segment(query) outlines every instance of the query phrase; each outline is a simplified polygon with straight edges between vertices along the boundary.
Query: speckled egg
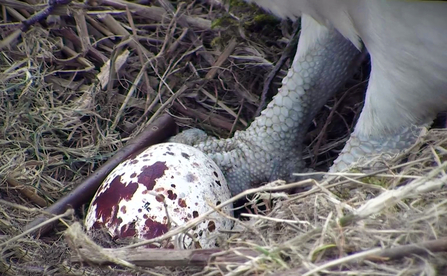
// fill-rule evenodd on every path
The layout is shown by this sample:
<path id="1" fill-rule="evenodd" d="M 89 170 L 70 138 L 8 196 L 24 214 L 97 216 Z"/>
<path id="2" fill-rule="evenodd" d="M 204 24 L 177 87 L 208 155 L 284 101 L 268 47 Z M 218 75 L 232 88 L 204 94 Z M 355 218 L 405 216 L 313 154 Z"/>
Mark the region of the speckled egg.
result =
<path id="1" fill-rule="evenodd" d="M 197 149 L 187 145 L 176 143 L 165 143 L 152 146 L 135 156 L 129 158 L 114 169 L 103 182 L 93 199 L 87 214 L 85 222 L 87 230 L 106 228 L 108 233 L 114 238 L 136 237 L 142 239 L 149 239 L 160 236 L 176 226 L 181 225 L 211 209 L 209 203 L 217 205 L 231 197 L 226 181 L 219 167 L 206 155 Z M 219 246 L 218 242 L 223 235 L 217 230 L 231 230 L 233 221 L 214 212 L 204 221 L 186 233 L 176 237 L 166 245 L 171 248 L 210 248 Z M 232 206 L 226 206 L 221 210 L 226 214 L 232 217 Z"/>

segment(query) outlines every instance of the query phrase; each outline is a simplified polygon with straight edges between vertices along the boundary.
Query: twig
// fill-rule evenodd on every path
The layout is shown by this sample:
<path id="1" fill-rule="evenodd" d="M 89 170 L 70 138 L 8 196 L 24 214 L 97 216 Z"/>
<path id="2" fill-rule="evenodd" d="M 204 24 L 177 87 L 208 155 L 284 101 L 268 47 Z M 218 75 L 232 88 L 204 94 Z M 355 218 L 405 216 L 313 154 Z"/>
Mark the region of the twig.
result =
<path id="1" fill-rule="evenodd" d="M 380 247 L 375 249 L 373 249 L 366 251 L 361 252 L 331 261 L 323 264 L 311 270 L 304 274 L 301 275 L 303 276 L 309 276 L 314 274 L 331 267 L 341 264 L 353 261 L 370 256 L 377 253 L 381 251 Z"/>
<path id="2" fill-rule="evenodd" d="M 101 253 L 109 257 L 108 260 L 102 260 L 98 259 L 97 252 L 92 252 L 85 248 L 82 247 L 78 249 L 81 254 L 72 257 L 72 262 L 88 262 L 86 263 L 96 262 L 105 265 L 112 264 L 112 260 L 122 260 L 141 267 L 171 266 L 206 266 L 210 261 L 243 263 L 247 261 L 249 257 L 256 257 L 262 253 L 246 248 L 238 250 L 238 255 L 231 250 L 226 252 L 222 249 L 204 249 L 186 250 L 164 249 L 135 248 L 129 249 L 122 248 L 102 249 Z M 217 253 L 219 253 L 218 257 L 212 255 Z"/>
<path id="3" fill-rule="evenodd" d="M 302 275 L 304 276 L 317 275 L 317 273 L 323 270 L 337 265 L 344 264 L 363 258 L 366 260 L 378 262 L 389 261 L 416 254 L 419 255 L 424 255 L 429 254 L 429 252 L 447 252 L 447 238 L 430 241 L 414 244 L 404 245 L 385 249 L 377 248 L 362 252 L 357 253 L 343 258 L 336 259 L 332 261 L 322 264 L 318 266 L 311 270 L 306 272 L 302 267 L 300 268 L 289 270 L 278 275 L 282 276 Z"/>
<path id="4" fill-rule="evenodd" d="M 219 69 L 222 65 L 228 58 L 234 50 L 237 45 L 237 43 L 236 39 L 231 39 L 228 43 L 227 47 L 225 49 L 218 58 L 216 62 L 214 63 L 212 67 L 208 72 L 205 77 L 205 79 L 209 80 L 213 79 L 216 75 Z"/>
<path id="5" fill-rule="evenodd" d="M 53 12 L 55 8 L 62 5 L 66 5 L 72 2 L 72 0 L 50 0 L 48 4 L 49 4 L 45 9 L 38 12 L 28 19 L 22 22 L 22 26 L 21 31 L 25 31 L 32 25 L 38 22 L 40 22 L 44 20 Z"/>
<path id="6" fill-rule="evenodd" d="M 136 137 L 130 141 L 103 165 L 96 171 L 88 177 L 76 188 L 45 210 L 47 213 L 54 214 L 61 214 L 70 206 L 73 208 L 77 208 L 90 200 L 104 179 L 116 166 L 129 157 L 137 154 L 142 150 L 154 144 L 160 143 L 176 133 L 176 125 L 174 121 L 169 115 L 165 114 L 158 118 L 141 133 Z M 43 216 L 39 216 L 27 225 L 26 225 L 25 229 L 30 229 L 43 222 L 46 218 Z M 43 235 L 53 228 L 53 224 L 47 224 L 38 232 L 34 232 L 34 236 Z"/>
<path id="7" fill-rule="evenodd" d="M 298 182 L 287 184 L 283 181 L 278 180 L 270 183 L 261 187 L 249 189 L 216 206 L 215 208 L 204 213 L 198 217 L 189 221 L 186 223 L 162 235 L 152 239 L 147 240 L 124 247 L 125 248 L 134 248 L 160 241 L 170 238 L 189 229 L 198 225 L 210 215 L 220 209 L 229 204 L 237 201 L 244 198 L 249 195 L 261 192 L 269 192 L 282 191 L 292 189 L 298 187 L 307 186 L 316 182 L 312 179 L 309 179 Z"/>
<path id="8" fill-rule="evenodd" d="M 411 255 L 415 254 L 420 255 L 425 255 L 431 252 L 447 252 L 447 238 L 443 238 L 441 239 L 429 241 L 413 244 L 398 246 L 391 248 L 384 249 L 379 253 L 372 256 L 365 258 L 372 261 L 377 261 L 378 257 L 382 261 L 385 257 L 387 261 L 401 258 Z"/>
<path id="9" fill-rule="evenodd" d="M 174 109 L 180 113 L 188 117 L 192 118 L 196 118 L 203 122 L 208 120 L 209 124 L 217 126 L 220 129 L 222 129 L 229 132 L 231 131 L 233 127 L 233 123 L 229 122 L 228 123 L 228 119 L 218 114 L 212 114 L 212 116 L 209 114 L 201 110 L 201 108 L 199 107 L 195 109 L 193 108 L 187 108 L 183 106 L 179 103 L 174 101 L 173 104 Z M 236 125 L 236 130 L 240 130 L 241 128 L 237 126 Z"/>
<path id="10" fill-rule="evenodd" d="M 284 50 L 280 58 L 274 67 L 269 73 L 266 77 L 263 86 L 263 90 L 261 96 L 261 100 L 255 114 L 255 117 L 260 116 L 261 112 L 265 107 L 267 98 L 267 95 L 274 80 L 277 76 L 281 69 L 288 59 L 293 59 L 296 51 L 297 50 L 298 38 L 301 28 L 300 24 L 295 28 L 291 38 L 290 39 L 288 44 Z"/>
<path id="11" fill-rule="evenodd" d="M 23 184 L 22 184 L 18 181 L 12 177 L 8 176 L 6 176 L 6 182 L 10 185 L 14 187 L 14 188 L 25 196 L 30 200 L 37 205 L 41 207 L 46 207 L 48 204 L 46 200 L 38 195 L 35 190 L 37 190 L 33 187 L 30 187 Z"/>
<path id="12" fill-rule="evenodd" d="M 51 225 L 56 221 L 64 217 L 70 216 L 74 214 L 74 213 L 73 209 L 68 209 L 64 213 L 48 219 L 44 220 L 35 226 L 30 228 L 29 229 L 14 237 L 0 244 L 0 248 L 2 248 L 9 243 L 11 243 L 29 234 L 41 227 L 43 227 L 46 225 Z"/>

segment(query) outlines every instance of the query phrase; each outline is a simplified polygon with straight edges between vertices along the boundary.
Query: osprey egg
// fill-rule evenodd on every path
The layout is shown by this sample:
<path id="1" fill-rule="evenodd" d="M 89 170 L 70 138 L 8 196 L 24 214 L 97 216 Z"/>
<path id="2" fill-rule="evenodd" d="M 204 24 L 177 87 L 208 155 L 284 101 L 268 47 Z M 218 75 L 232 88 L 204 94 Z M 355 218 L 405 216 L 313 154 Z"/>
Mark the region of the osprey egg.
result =
<path id="1" fill-rule="evenodd" d="M 105 228 L 112 238 L 136 237 L 140 239 L 151 239 L 166 233 L 173 228 L 199 216 L 212 209 L 210 205 L 217 205 L 229 199 L 231 195 L 225 179 L 219 167 L 206 155 L 196 148 L 187 145 L 176 143 L 164 143 L 152 146 L 118 165 L 106 178 L 94 196 L 86 216 L 85 224 L 88 231 L 101 228 Z M 179 249 L 204 248 L 210 248 L 218 246 L 219 236 L 224 235 L 217 230 L 231 230 L 234 221 L 217 213 L 213 213 L 196 227 L 192 228 L 188 233 L 177 236 L 165 246 Z M 232 206 L 228 205 L 222 208 L 222 212 L 229 216 L 233 215 Z"/>

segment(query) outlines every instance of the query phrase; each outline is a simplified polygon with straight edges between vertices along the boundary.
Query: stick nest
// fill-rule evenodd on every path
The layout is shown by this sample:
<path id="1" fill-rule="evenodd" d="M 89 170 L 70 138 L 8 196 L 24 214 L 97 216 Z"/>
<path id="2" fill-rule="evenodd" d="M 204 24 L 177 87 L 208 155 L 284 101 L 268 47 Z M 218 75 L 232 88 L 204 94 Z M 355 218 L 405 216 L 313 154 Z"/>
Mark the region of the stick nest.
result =
<path id="1" fill-rule="evenodd" d="M 91 241 L 79 226 L 82 217 L 68 214 L 51 236 L 37 239 L 22 234 L 24 225 L 76 186 L 161 113 L 169 112 L 182 128 L 197 127 L 221 138 L 230 137 L 236 130 L 245 129 L 276 91 L 294 55 L 283 55 L 283 50 L 293 42 L 294 27 L 291 22 L 281 22 L 251 6 L 235 1 L 223 4 L 218 1 L 164 1 L 135 2 L 116 0 L 73 2 L 55 7 L 48 17 L 25 28 L 23 22 L 49 7 L 44 1 L 2 1 L 0 32 L 2 51 L 0 55 L 0 245 L 0 272 L 5 275 L 308 275 L 313 270 L 316 274 L 411 275 L 434 275 L 446 269 L 446 191 L 442 189 L 445 177 L 446 132 L 432 129 L 406 156 L 400 156 L 378 175 L 346 174 L 328 182 L 314 182 L 312 189 L 297 195 L 288 195 L 275 189 L 274 183 L 253 191 L 255 196 L 250 203 L 255 211 L 244 215 L 247 219 L 238 221 L 235 232 L 221 252 L 214 252 L 207 266 L 146 267 L 144 261 L 134 265 L 123 255 L 116 255 Z M 350 131 L 361 108 L 368 70 L 366 62 L 353 79 L 323 108 L 310 127 L 306 140 L 306 160 L 311 168 L 326 170 Z M 398 194 L 390 194 L 391 189 L 407 184 L 413 187 Z M 99 258 L 88 253 L 99 252 Z"/>

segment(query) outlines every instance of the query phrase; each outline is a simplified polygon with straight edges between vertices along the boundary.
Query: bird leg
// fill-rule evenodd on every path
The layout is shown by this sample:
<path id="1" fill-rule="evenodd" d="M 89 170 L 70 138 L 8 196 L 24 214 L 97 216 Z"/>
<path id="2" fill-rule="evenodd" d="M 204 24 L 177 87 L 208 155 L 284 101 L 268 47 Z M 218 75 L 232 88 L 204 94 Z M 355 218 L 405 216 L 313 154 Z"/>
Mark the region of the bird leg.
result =
<path id="1" fill-rule="evenodd" d="M 390 160 L 413 145 L 426 129 L 424 126 L 418 126 L 414 125 L 410 127 L 406 127 L 401 130 L 391 134 L 381 135 L 366 135 L 357 129 L 352 133 L 345 146 L 329 170 L 331 172 L 338 172 L 345 171 L 353 167 L 372 167 L 377 168 L 383 165 L 383 162 Z"/>
<path id="2" fill-rule="evenodd" d="M 209 137 L 201 131 L 195 130 L 184 131 L 170 141 L 187 143 L 196 147 L 209 155 L 223 171 L 232 194 L 236 194 L 265 182 L 281 179 L 288 181 L 297 180 L 293 177 L 293 173 L 304 171 L 304 164 L 302 157 L 302 142 L 309 125 L 316 114 L 327 101 L 353 73 L 361 53 L 336 30 L 321 25 L 310 17 L 303 15 L 301 34 L 296 54 L 292 65 L 283 81 L 278 93 L 262 112 L 245 131 L 237 131 L 232 138 L 219 140 L 213 137 Z"/>

